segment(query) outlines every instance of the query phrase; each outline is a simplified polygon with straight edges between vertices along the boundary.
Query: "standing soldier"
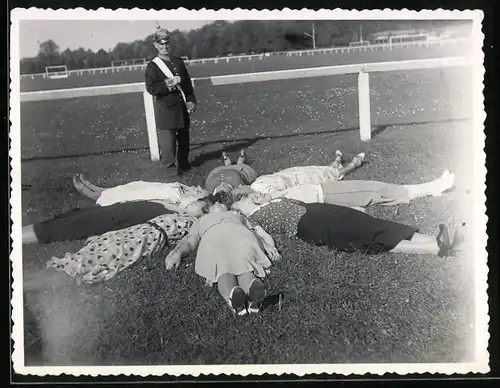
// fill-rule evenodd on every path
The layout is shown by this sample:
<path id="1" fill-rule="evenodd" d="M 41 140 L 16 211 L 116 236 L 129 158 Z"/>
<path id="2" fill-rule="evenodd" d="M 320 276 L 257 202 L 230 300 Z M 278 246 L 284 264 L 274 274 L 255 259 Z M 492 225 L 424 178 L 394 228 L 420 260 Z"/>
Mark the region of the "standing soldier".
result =
<path id="1" fill-rule="evenodd" d="M 155 98 L 155 113 L 157 129 L 162 161 L 168 167 L 173 167 L 177 165 L 177 169 L 180 174 L 190 169 L 189 154 L 189 144 L 190 114 L 195 110 L 196 100 L 190 76 L 182 59 L 171 54 L 170 37 L 168 32 L 157 25 L 157 30 L 153 38 L 155 47 L 158 53 L 156 57 L 147 65 L 145 76 L 146 89 Z"/>

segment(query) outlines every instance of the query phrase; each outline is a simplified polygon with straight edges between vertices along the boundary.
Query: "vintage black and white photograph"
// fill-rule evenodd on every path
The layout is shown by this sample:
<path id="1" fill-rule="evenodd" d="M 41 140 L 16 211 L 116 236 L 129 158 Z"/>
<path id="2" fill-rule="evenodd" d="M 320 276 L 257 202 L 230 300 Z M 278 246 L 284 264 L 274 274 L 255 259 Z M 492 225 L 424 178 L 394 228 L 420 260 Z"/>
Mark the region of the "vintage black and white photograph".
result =
<path id="1" fill-rule="evenodd" d="M 11 11 L 11 173 L 14 371 L 19 374 L 118 375 L 282 374 L 485 373 L 489 371 L 486 245 L 483 67 L 482 11 L 378 11 L 114 10 L 47 10 L 32 8 Z"/>

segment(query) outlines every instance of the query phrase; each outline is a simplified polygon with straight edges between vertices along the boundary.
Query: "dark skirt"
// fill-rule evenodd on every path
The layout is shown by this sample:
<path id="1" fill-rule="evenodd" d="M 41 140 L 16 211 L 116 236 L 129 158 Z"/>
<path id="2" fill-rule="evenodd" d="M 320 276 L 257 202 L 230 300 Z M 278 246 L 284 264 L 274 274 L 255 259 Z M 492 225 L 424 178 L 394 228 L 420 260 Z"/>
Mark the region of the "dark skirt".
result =
<path id="1" fill-rule="evenodd" d="M 306 204 L 307 211 L 298 223 L 298 237 L 307 242 L 317 245 L 325 245 L 332 249 L 336 249 L 349 252 L 360 251 L 371 254 L 390 251 L 402 240 L 409 240 L 419 230 L 413 227 L 391 221 L 380 219 L 348 207 L 322 203 Z"/>
<path id="2" fill-rule="evenodd" d="M 135 225 L 143 223 L 163 214 L 172 213 L 172 211 L 167 209 L 162 205 L 158 203 L 146 201 L 117 203 L 109 206 L 78 209 L 64 213 L 49 220 L 34 224 L 34 230 L 38 240 L 41 243 L 48 243 L 56 241 L 61 241 L 85 239 L 92 236 L 103 234 L 110 231 L 123 229 Z"/>

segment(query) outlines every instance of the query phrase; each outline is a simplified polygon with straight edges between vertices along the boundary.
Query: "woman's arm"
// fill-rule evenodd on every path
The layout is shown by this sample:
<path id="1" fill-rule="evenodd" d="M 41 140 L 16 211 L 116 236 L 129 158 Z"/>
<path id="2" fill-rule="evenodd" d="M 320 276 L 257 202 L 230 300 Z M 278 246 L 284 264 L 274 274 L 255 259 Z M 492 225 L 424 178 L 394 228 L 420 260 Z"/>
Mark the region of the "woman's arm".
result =
<path id="1" fill-rule="evenodd" d="M 186 257 L 190 255 L 195 252 L 199 244 L 199 239 L 193 234 L 190 233 L 184 237 L 170 253 L 173 254 L 179 254 L 181 259 Z"/>
<path id="2" fill-rule="evenodd" d="M 167 209 L 177 213 L 186 213 L 186 210 L 174 204 L 168 200 L 151 200 L 151 202 L 155 202 L 160 204 L 164 206 Z"/>
<path id="3" fill-rule="evenodd" d="M 182 239 L 179 242 L 176 246 L 167 256 L 165 260 L 166 269 L 169 270 L 175 268 L 179 266 L 182 259 L 190 255 L 196 251 L 200 241 L 200 236 L 198 232 L 198 221 L 193 226 L 190 232 Z"/>
<path id="4" fill-rule="evenodd" d="M 280 259 L 280 255 L 275 244 L 275 242 L 271 235 L 270 235 L 259 225 L 253 225 L 246 217 L 242 217 L 244 218 L 244 222 L 247 228 L 254 231 L 257 237 L 260 238 L 263 243 L 266 253 L 271 257 L 272 261 L 276 261 Z"/>
<path id="5" fill-rule="evenodd" d="M 258 225 L 257 224 L 254 228 L 255 233 L 261 238 L 264 242 L 272 247 L 276 247 L 274 239 L 260 226 Z"/>
<path id="6" fill-rule="evenodd" d="M 242 197 L 247 196 L 252 194 L 256 194 L 258 193 L 254 190 L 248 185 L 241 185 L 237 187 L 232 191 L 232 193 L 235 200 L 235 201 L 239 200 Z"/>

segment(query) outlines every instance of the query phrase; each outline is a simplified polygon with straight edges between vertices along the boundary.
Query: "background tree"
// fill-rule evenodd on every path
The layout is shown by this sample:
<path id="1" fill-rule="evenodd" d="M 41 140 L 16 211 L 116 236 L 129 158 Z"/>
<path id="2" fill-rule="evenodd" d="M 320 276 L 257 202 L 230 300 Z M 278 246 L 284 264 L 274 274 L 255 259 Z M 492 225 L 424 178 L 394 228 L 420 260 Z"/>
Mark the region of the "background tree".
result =
<path id="1" fill-rule="evenodd" d="M 244 20 L 234 22 L 218 21 L 205 25 L 198 29 L 185 32 L 178 30 L 171 31 L 172 48 L 174 55 L 192 58 L 210 58 L 220 56 L 307 49 L 312 48 L 312 40 L 304 34 L 312 34 L 312 21 L 302 20 L 298 21 L 288 20 L 265 21 L 257 20 Z M 153 33 L 146 37 L 129 43 L 120 42 L 109 52 L 101 49 L 96 52 L 80 48 L 76 50 L 65 49 L 61 54 L 58 46 L 52 39 L 41 43 L 37 56 L 33 58 L 22 58 L 20 65 L 22 75 L 44 72 L 46 66 L 67 65 L 68 70 L 111 66 L 112 61 L 144 58 L 150 61 L 156 54 L 153 44 Z M 392 31 L 412 29 L 439 34 L 446 30 L 454 30 L 456 36 L 470 36 L 471 24 L 466 21 L 393 21 L 389 20 L 375 21 L 354 21 L 350 20 L 336 21 L 315 21 L 316 48 L 324 48 L 349 45 L 351 41 L 360 39 L 370 40 L 372 34 L 383 31 Z"/>

